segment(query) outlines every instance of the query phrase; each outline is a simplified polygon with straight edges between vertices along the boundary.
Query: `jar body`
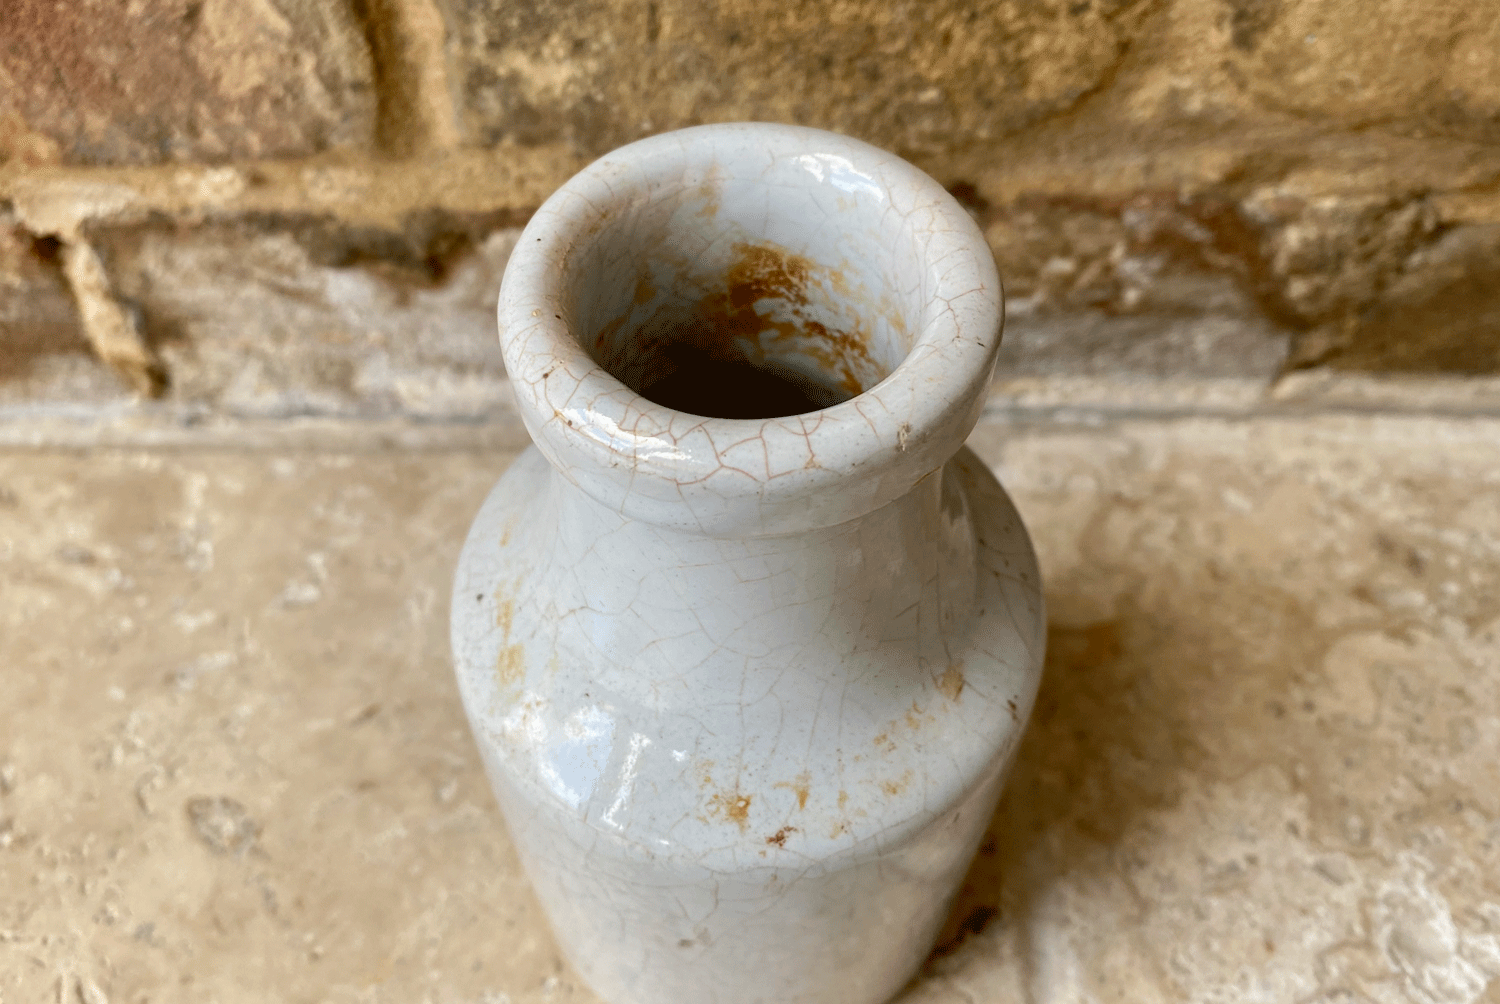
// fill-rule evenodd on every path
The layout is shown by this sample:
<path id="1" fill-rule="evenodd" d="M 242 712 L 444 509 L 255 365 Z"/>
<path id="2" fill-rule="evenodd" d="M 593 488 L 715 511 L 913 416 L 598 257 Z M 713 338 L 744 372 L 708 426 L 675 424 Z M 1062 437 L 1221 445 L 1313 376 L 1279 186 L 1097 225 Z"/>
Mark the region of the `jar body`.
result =
<path id="1" fill-rule="evenodd" d="M 519 853 L 563 949 L 580 975 L 610 1004 L 878 1004 L 897 992 L 922 962 L 991 814 L 1036 692 L 1046 634 L 1036 563 L 1021 520 L 994 478 L 962 445 L 978 417 L 999 347 L 1003 303 L 993 259 L 974 221 L 937 183 L 897 157 L 846 137 L 794 127 L 739 122 L 652 136 L 599 159 L 564 185 L 530 219 L 507 266 L 498 305 L 501 346 L 519 412 L 535 444 L 497 484 L 472 527 L 456 575 L 451 632 L 463 703 Z M 819 390 L 789 410 L 753 388 L 769 383 Z"/>
<path id="2" fill-rule="evenodd" d="M 925 957 L 992 813 L 1039 682 L 1046 625 L 1035 558 L 1020 517 L 992 475 L 967 449 L 892 502 L 842 524 L 774 535 L 715 536 L 633 520 L 591 498 L 530 449 L 499 482 L 472 526 L 454 584 L 452 631 L 461 695 L 511 834 L 563 951 L 580 974 L 609 1004 L 666 1004 L 681 1001 L 877 1004 L 898 992 Z"/>

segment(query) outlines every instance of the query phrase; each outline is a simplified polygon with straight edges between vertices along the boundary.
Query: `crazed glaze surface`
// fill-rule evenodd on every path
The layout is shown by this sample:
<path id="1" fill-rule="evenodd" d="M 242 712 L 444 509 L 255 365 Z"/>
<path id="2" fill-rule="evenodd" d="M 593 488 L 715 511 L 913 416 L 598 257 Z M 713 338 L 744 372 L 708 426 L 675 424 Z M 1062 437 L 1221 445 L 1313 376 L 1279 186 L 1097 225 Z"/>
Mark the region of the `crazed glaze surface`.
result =
<path id="1" fill-rule="evenodd" d="M 453 644 L 463 702 L 516 844 L 561 945 L 580 974 L 611 1004 L 880 1001 L 896 993 L 922 960 L 989 818 L 1036 692 L 1045 637 L 1037 564 L 1010 499 L 962 443 L 975 422 L 1000 336 L 1000 288 L 987 247 L 965 212 L 930 179 L 893 156 L 830 133 L 781 126 L 735 125 L 684 130 L 625 147 L 577 175 L 536 213 L 509 264 L 499 303 L 500 336 L 522 415 L 536 444 L 499 481 L 471 527 L 453 595 Z M 856 396 L 814 413 L 774 419 L 715 419 L 670 410 L 639 395 L 659 357 L 682 346 L 813 376 Z"/>

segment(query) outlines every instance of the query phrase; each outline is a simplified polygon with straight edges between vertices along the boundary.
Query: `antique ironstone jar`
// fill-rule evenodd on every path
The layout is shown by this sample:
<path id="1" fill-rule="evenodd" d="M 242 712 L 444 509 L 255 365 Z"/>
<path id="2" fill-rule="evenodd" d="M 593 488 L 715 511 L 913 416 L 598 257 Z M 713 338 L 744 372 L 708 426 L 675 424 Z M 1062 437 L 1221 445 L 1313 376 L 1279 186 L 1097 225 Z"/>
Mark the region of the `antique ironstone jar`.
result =
<path id="1" fill-rule="evenodd" d="M 1002 298 L 992 257 L 975 223 L 935 181 L 897 157 L 840 135 L 783 125 L 737 124 L 692 128 L 636 142 L 598 160 L 557 190 L 528 224 L 505 271 L 498 308 L 500 339 L 521 415 L 534 441 L 488 495 L 463 548 L 452 601 L 452 639 L 462 700 L 517 850 L 563 951 L 581 977 L 610 1004 L 875 1004 L 896 994 L 922 964 L 993 811 L 1039 684 L 1045 635 L 1037 566 L 1023 522 L 997 481 L 963 445 L 979 414 L 1000 339 Z"/>

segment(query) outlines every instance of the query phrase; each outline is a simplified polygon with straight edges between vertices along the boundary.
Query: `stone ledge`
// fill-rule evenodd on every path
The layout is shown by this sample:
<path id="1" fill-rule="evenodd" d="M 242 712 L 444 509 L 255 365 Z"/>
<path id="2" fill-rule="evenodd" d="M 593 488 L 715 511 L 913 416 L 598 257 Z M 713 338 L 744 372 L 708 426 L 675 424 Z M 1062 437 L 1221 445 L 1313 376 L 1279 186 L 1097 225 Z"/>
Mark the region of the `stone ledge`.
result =
<path id="1" fill-rule="evenodd" d="M 1000 374 L 993 383 L 975 437 L 988 430 L 1038 426 L 1087 429 L 1123 422 L 1174 424 L 1197 421 L 1245 423 L 1356 419 L 1431 420 L 1482 424 L 1500 417 L 1500 378 L 1436 379 L 1307 371 L 1278 380 L 1238 378 L 1179 379 L 1145 376 L 1064 376 L 1015 378 Z M 168 403 L 122 399 L 98 403 L 0 404 L 0 450 L 169 449 L 376 451 L 520 450 L 531 442 L 503 379 L 489 407 L 482 414 L 425 418 L 404 414 L 243 414 Z"/>
<path id="2" fill-rule="evenodd" d="M 1047 674 L 1010 783 L 938 950 L 901 1004 L 987 1004 L 1026 999 L 1479 1001 L 1500 981 L 1500 680 L 1492 670 L 1500 658 L 1500 420 L 1351 415 L 981 427 L 972 443 L 1015 495 L 1042 558 L 1051 621 Z M 563 1004 L 593 1001 L 561 961 L 514 859 L 457 700 L 448 663 L 445 595 L 465 529 L 513 448 L 367 453 L 301 451 L 284 441 L 274 448 L 0 452 L 0 643 L 13 725 L 0 738 L 0 993 L 10 998 L 249 1002 L 329 996 Z"/>

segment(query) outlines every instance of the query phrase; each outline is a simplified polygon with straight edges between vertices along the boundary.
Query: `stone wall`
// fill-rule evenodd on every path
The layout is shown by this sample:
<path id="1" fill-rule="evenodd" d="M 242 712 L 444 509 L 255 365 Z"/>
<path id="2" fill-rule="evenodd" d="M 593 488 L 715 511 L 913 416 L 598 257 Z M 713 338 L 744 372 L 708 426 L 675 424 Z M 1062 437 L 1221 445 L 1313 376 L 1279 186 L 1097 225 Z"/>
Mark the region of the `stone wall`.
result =
<path id="1" fill-rule="evenodd" d="M 1004 372 L 1018 380 L 1112 375 L 1270 381 L 1304 367 L 1406 374 L 1473 375 L 1500 371 L 1500 3 L 1287 3 L 1282 0 L 719 0 L 112 0 L 108 3 L 8 0 L 0 24 L 0 410 L 88 415 L 154 396 L 181 415 L 485 417 L 506 395 L 489 312 L 514 230 L 555 186 L 597 154 L 652 132 L 703 122 L 759 118 L 834 128 L 897 151 L 932 173 L 977 215 L 997 253 L 1010 297 Z"/>

